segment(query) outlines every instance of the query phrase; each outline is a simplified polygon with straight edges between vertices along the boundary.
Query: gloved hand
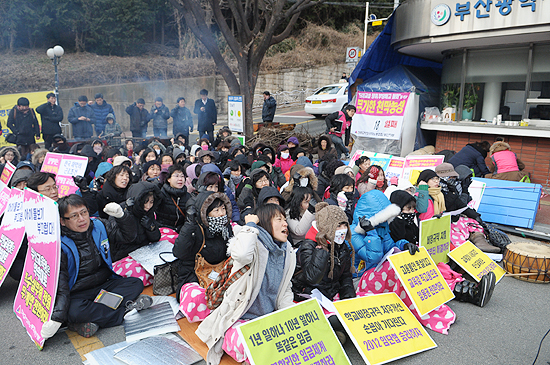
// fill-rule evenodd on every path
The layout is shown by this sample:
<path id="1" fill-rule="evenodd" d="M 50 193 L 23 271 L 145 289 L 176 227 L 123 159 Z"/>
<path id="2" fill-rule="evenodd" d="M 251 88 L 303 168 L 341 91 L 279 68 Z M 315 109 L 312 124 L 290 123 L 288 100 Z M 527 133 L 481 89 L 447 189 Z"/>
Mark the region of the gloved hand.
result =
<path id="1" fill-rule="evenodd" d="M 117 203 L 113 202 L 106 204 L 103 210 L 105 213 L 116 218 L 121 218 L 125 215 L 124 214 L 122 207 Z"/>
<path id="2" fill-rule="evenodd" d="M 150 217 L 146 215 L 144 216 L 143 216 L 140 222 L 140 223 L 146 230 L 151 232 L 155 230 L 157 228 L 155 220 L 150 218 Z"/>
<path id="3" fill-rule="evenodd" d="M 60 327 L 62 323 L 56 321 L 50 320 L 46 322 L 45 322 L 43 326 L 42 325 L 41 334 L 42 338 L 46 340 L 54 336 Z"/>
<path id="4" fill-rule="evenodd" d="M 359 224 L 362 229 L 366 232 L 367 232 L 374 229 L 374 225 L 373 227 L 372 224 L 365 216 L 359 218 Z"/>
<path id="5" fill-rule="evenodd" d="M 337 200 L 338 206 L 344 210 L 346 209 L 348 200 L 344 192 L 339 192 L 337 196 Z"/>
<path id="6" fill-rule="evenodd" d="M 442 217 L 442 213 L 438 214 L 437 214 L 432 217 L 436 218 L 440 219 Z"/>
<path id="7" fill-rule="evenodd" d="M 79 175 L 75 176 L 73 176 L 73 181 L 74 181 L 76 186 L 82 191 L 86 191 L 89 189 L 88 184 L 89 184 L 88 180 L 84 177 Z"/>
<path id="8" fill-rule="evenodd" d="M 414 255 L 415 253 L 420 251 L 417 245 L 413 243 L 408 242 L 403 246 L 404 250 L 408 250 L 411 255 Z"/>

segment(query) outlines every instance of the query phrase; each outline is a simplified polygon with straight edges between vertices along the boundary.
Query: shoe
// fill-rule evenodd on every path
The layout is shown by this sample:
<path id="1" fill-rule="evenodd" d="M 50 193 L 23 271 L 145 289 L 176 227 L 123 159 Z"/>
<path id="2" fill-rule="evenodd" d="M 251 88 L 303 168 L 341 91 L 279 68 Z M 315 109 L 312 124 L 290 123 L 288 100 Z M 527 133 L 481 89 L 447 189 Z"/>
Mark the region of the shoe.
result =
<path id="1" fill-rule="evenodd" d="M 335 335 L 336 334 L 339 341 L 340 341 L 341 345 L 344 345 L 346 342 L 346 334 L 344 332 L 340 331 L 335 331 Z"/>
<path id="2" fill-rule="evenodd" d="M 100 327 L 96 324 L 91 322 L 86 322 L 88 323 L 69 323 L 68 325 L 68 329 L 79 334 L 79 335 L 83 337 L 88 338 L 92 337 L 97 331 Z"/>
<path id="3" fill-rule="evenodd" d="M 138 298 L 134 301 L 128 301 L 126 304 L 126 312 L 131 311 L 129 310 L 135 309 L 138 311 L 140 311 L 148 308 L 152 305 L 153 301 L 151 297 L 147 295 L 142 294 L 138 296 Z"/>
<path id="4" fill-rule="evenodd" d="M 479 283 L 475 283 L 465 280 L 456 284 L 453 291 L 457 299 L 462 302 L 467 302 L 483 307 L 490 301 L 496 282 L 496 277 L 494 273 L 490 272 L 482 277 L 481 281 Z"/>
<path id="5" fill-rule="evenodd" d="M 500 253 L 501 249 L 492 245 L 486 240 L 485 235 L 481 232 L 472 232 L 470 235 L 469 240 L 477 247 L 482 251 L 484 252 L 491 253 Z"/>

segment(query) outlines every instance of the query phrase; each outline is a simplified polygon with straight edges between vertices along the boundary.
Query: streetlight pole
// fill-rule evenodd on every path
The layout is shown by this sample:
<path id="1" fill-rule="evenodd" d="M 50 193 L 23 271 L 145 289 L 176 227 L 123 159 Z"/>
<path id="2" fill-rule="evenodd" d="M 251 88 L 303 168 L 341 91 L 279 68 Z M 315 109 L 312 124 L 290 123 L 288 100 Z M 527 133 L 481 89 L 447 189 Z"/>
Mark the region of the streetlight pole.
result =
<path id="1" fill-rule="evenodd" d="M 47 50 L 47 56 L 51 59 L 54 66 L 55 78 L 55 90 L 56 102 L 59 106 L 59 86 L 58 69 L 58 65 L 60 62 L 60 60 L 64 53 L 64 49 L 61 46 L 57 45 L 56 46 Z"/>

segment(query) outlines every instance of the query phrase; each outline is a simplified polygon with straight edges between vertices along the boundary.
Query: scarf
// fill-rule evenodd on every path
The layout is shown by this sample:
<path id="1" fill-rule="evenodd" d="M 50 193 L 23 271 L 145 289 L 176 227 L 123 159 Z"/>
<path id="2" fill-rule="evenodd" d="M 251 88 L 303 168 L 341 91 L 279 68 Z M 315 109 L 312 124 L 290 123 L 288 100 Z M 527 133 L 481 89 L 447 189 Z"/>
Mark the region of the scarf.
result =
<path id="1" fill-rule="evenodd" d="M 442 192 L 441 191 L 441 187 L 436 187 L 438 188 L 429 188 L 428 191 L 434 202 L 434 215 L 438 215 L 446 210 L 444 197 Z"/>
<path id="2" fill-rule="evenodd" d="M 207 216 L 208 223 L 208 227 L 209 231 L 212 235 L 222 235 L 223 239 L 228 241 L 229 237 L 229 231 L 227 226 L 228 222 L 228 217 L 226 215 L 219 217 L 213 217 Z"/>

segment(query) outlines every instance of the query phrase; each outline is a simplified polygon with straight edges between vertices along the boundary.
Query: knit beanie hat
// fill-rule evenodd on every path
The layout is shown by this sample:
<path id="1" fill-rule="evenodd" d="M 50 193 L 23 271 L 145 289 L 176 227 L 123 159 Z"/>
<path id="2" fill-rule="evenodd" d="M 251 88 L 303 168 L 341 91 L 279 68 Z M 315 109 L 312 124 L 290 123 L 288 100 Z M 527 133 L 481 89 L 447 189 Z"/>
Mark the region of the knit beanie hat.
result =
<path id="1" fill-rule="evenodd" d="M 419 175 L 417 181 L 417 186 L 419 182 L 423 181 L 427 183 L 431 178 L 438 177 L 437 173 L 435 171 L 428 169 L 424 169 Z"/>
<path id="2" fill-rule="evenodd" d="M 294 143 L 295 145 L 299 145 L 299 141 L 298 138 L 293 136 L 293 137 L 288 138 L 287 143 Z"/>
<path id="3" fill-rule="evenodd" d="M 415 197 L 409 193 L 403 190 L 396 190 L 391 194 L 390 198 L 390 202 L 399 206 L 402 210 L 404 206 L 405 206 L 410 202 L 416 199 L 415 198 Z"/>
<path id="4" fill-rule="evenodd" d="M 315 207 L 315 217 L 316 219 L 318 232 L 316 238 L 317 243 L 328 249 L 329 242 L 332 243 L 330 247 L 331 256 L 330 254 L 331 264 L 328 277 L 332 279 L 333 277 L 334 261 L 334 254 L 335 244 L 333 243 L 336 230 L 340 224 L 345 223 L 348 229 L 346 240 L 351 243 L 351 231 L 349 225 L 347 216 L 342 209 L 337 206 L 329 204 L 325 202 L 319 202 Z M 355 262 L 355 253 L 353 248 L 350 244 L 352 252 L 352 263 Z M 354 268 L 352 264 L 352 272 Z"/>
<path id="5" fill-rule="evenodd" d="M 158 165 L 160 170 L 161 166 L 160 163 L 156 160 L 150 160 L 152 161 L 146 162 L 143 166 L 143 174 L 147 174 L 148 171 L 150 167 L 154 165 Z"/>

